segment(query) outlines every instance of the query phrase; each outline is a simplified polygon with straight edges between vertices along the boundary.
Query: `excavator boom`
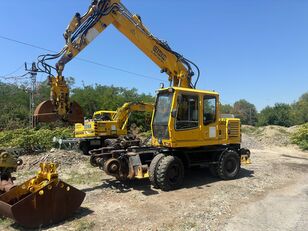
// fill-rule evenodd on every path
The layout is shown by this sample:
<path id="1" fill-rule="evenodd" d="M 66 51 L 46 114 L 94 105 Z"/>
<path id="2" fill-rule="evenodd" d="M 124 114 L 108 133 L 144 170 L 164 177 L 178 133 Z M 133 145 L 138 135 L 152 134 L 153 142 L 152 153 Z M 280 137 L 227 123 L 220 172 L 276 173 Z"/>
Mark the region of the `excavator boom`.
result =
<path id="1" fill-rule="evenodd" d="M 161 71 L 166 73 L 173 86 L 180 87 L 186 87 L 191 88 L 196 87 L 191 83 L 191 79 L 194 74 L 191 65 L 195 65 L 190 61 L 170 48 L 166 41 L 160 40 L 150 33 L 143 23 L 140 16 L 134 15 L 118 0 L 99 0 L 93 2 L 86 14 L 81 17 L 79 13 L 76 14 L 63 35 L 66 40 L 66 47 L 65 51 L 59 60 L 56 66 L 59 75 L 61 75 L 65 65 L 77 55 L 101 33 L 111 24 L 116 28 L 132 42 L 151 59 L 154 63 L 160 67 Z"/>
<path id="2" fill-rule="evenodd" d="M 52 55 L 44 55 L 39 58 L 39 66 L 49 74 L 51 79 L 51 101 L 52 107 L 49 107 L 51 102 L 46 102 L 41 109 L 37 109 L 36 118 L 43 118 L 54 119 L 61 118 L 65 120 L 75 119 L 82 121 L 81 111 L 73 107 L 74 104 L 70 103 L 68 88 L 62 75 L 65 65 L 75 57 L 101 33 L 110 25 L 112 25 L 133 43 L 158 66 L 160 67 L 161 71 L 166 73 L 171 86 L 187 88 L 195 88 L 199 75 L 199 70 L 197 66 L 189 60 L 171 49 L 167 42 L 160 40 L 152 34 L 148 30 L 143 23 L 140 16 L 131 14 L 119 0 L 94 0 L 86 13 L 82 17 L 78 12 L 73 18 L 65 31 L 64 36 L 66 43 L 65 47 L 58 54 Z M 52 59 L 59 59 L 55 68 L 47 64 L 46 61 Z M 194 74 L 192 66 L 196 68 L 198 75 L 196 82 L 192 85 L 192 78 Z M 52 76 L 51 73 L 52 69 L 57 70 L 57 76 Z M 51 118 L 48 113 L 55 113 Z M 46 113 L 46 117 L 42 116 L 42 113 Z"/>

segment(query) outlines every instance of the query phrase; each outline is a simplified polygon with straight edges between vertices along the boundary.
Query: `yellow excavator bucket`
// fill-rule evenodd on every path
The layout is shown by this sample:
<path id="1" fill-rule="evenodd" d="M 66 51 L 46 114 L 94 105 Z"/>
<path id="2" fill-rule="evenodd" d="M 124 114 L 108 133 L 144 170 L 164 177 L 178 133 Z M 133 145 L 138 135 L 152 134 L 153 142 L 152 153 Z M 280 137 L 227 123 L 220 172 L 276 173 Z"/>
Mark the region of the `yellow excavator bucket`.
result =
<path id="1" fill-rule="evenodd" d="M 52 122 L 56 122 L 58 120 L 64 120 L 72 124 L 77 123 L 83 123 L 84 117 L 83 111 L 82 110 L 80 106 L 77 102 L 73 101 L 70 106 L 70 109 L 67 114 L 65 118 L 62 118 L 56 111 L 55 107 L 52 102 L 51 100 L 47 100 L 40 103 L 36 108 L 33 115 L 34 123 L 35 124 L 42 122 L 48 123 Z"/>
<path id="2" fill-rule="evenodd" d="M 57 223 L 69 217 L 79 208 L 85 197 L 85 193 L 64 182 L 58 178 L 58 175 L 56 169 L 58 165 L 51 163 L 41 163 L 40 166 L 41 170 L 38 172 L 37 176 L 19 185 L 14 187 L 9 191 L 1 195 L 0 196 L 0 215 L 13 219 L 17 223 L 27 228 L 37 228 Z"/>

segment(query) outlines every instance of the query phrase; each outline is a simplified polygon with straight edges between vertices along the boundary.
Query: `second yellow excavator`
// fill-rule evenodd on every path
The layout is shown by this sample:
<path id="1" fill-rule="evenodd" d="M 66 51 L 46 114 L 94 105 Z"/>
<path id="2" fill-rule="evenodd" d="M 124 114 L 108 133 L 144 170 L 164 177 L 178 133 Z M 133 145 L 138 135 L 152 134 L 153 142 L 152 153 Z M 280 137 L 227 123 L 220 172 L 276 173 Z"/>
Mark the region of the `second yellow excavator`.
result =
<path id="1" fill-rule="evenodd" d="M 88 155 L 90 150 L 97 148 L 103 147 L 105 144 L 105 140 L 111 138 L 116 138 L 128 134 L 127 125 L 131 112 L 148 112 L 152 114 L 154 108 L 154 104 L 139 102 L 129 102 L 118 108 L 117 111 L 98 111 L 93 114 L 93 118 L 89 120 L 85 120 L 83 124 L 81 123 L 75 123 L 75 137 L 74 141 L 79 143 L 79 149 L 84 153 L 82 154 Z"/>

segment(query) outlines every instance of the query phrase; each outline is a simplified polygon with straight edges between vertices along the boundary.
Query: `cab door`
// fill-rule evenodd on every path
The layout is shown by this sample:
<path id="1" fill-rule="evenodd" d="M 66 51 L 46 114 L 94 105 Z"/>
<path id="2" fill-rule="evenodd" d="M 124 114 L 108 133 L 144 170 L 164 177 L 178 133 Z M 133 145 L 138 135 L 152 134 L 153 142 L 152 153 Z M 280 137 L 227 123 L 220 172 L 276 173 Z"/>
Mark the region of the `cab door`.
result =
<path id="1" fill-rule="evenodd" d="M 203 95 L 202 103 L 203 107 L 202 129 L 203 137 L 205 141 L 205 145 L 217 144 L 218 136 L 219 136 L 218 125 L 217 120 L 218 122 L 218 109 L 217 111 L 218 105 L 218 99 L 216 95 Z"/>
<path id="2" fill-rule="evenodd" d="M 185 92 L 180 92 L 177 96 L 177 100 L 176 115 L 174 115 L 174 121 L 173 130 L 174 128 L 173 136 L 173 140 L 177 147 L 191 147 L 198 146 L 202 139 L 200 127 L 200 122 L 201 120 L 199 110 L 201 107 L 201 103 L 199 94 L 195 93 Z"/>

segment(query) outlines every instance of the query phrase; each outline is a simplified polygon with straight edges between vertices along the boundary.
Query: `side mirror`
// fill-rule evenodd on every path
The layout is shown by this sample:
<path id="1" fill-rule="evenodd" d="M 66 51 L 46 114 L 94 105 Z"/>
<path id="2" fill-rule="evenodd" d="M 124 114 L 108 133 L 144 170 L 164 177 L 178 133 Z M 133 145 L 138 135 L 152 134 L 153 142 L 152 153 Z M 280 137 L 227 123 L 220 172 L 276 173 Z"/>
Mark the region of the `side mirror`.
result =
<path id="1" fill-rule="evenodd" d="M 176 118 L 177 112 L 176 108 L 175 110 L 174 108 L 171 112 L 171 117 Z"/>

